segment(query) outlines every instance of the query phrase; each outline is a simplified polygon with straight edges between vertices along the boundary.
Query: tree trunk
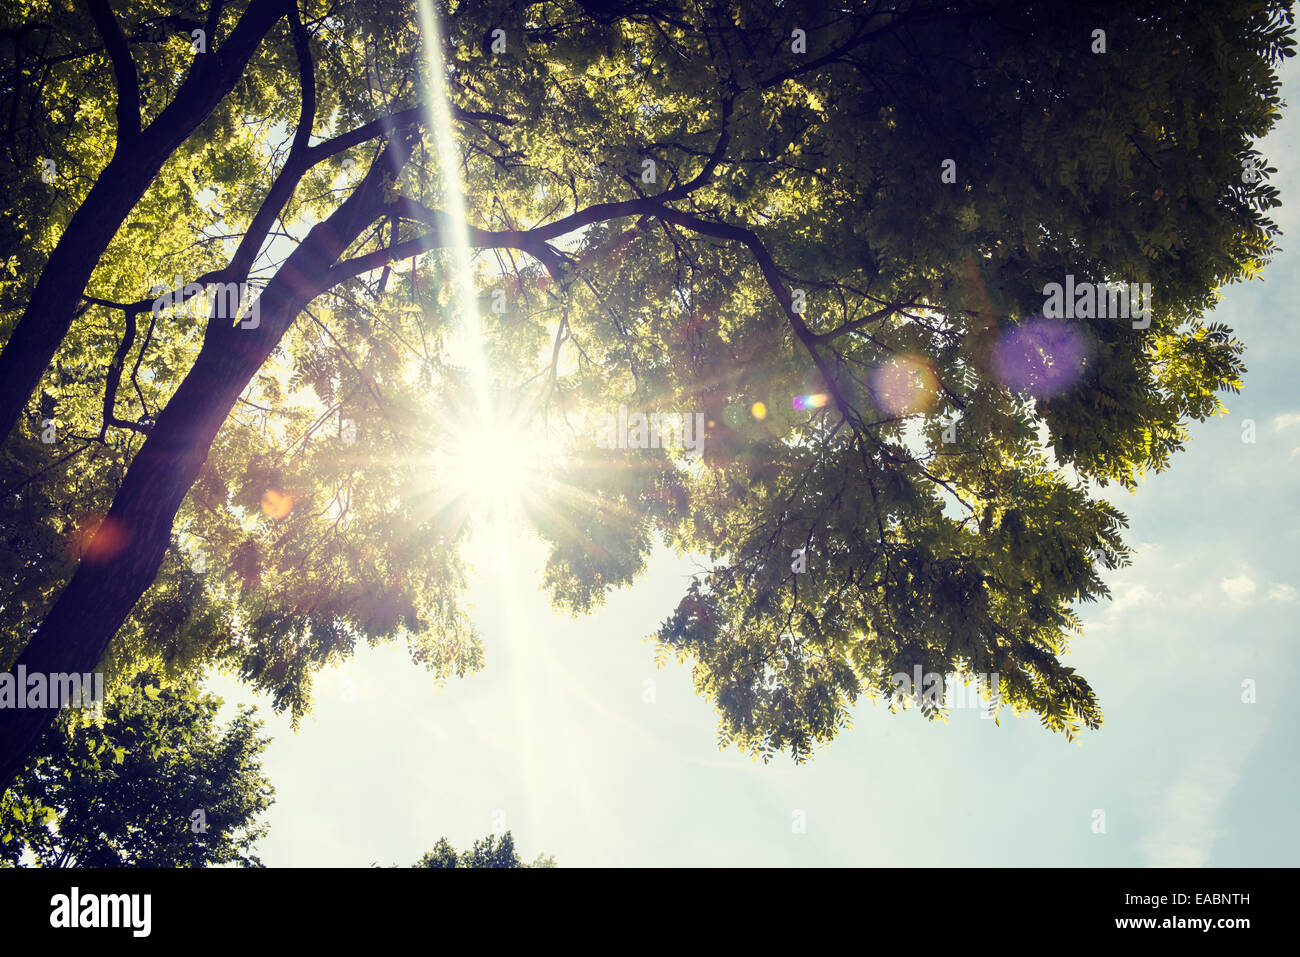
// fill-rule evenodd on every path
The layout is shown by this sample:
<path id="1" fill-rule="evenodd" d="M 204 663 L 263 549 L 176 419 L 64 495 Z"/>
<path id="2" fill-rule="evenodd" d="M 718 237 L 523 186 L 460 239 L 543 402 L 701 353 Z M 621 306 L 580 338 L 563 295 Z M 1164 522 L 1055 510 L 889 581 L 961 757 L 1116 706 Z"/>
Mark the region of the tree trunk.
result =
<path id="1" fill-rule="evenodd" d="M 339 255 L 380 212 L 384 155 L 366 180 L 325 222 L 318 224 L 279 270 L 258 301 L 259 326 L 248 330 L 211 318 L 202 349 L 192 369 L 158 417 L 142 448 L 132 461 L 107 516 L 69 582 L 17 661 L 31 674 L 82 673 L 94 671 L 114 635 L 154 579 L 169 545 L 174 517 L 206 459 L 213 440 L 239 396 L 302 309 L 329 284 L 324 275 Z M 0 708 L 0 794 L 23 768 L 42 731 L 53 721 L 58 709 Z"/>

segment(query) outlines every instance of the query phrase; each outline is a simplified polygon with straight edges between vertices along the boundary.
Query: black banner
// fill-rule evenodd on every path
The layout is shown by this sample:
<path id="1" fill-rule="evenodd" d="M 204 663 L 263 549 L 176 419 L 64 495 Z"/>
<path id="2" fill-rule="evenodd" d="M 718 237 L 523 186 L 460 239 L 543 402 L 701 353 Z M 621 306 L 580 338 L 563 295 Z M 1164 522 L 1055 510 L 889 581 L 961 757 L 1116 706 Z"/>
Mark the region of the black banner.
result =
<path id="1" fill-rule="evenodd" d="M 691 925 L 714 925 L 721 936 L 747 935 L 776 921 L 832 920 L 884 931 L 895 924 L 902 939 L 935 939 L 935 933 L 975 933 L 975 940 L 1040 938 L 1040 934 L 1177 942 L 1196 935 L 1228 946 L 1259 931 L 1285 932 L 1281 912 L 1296 881 L 1294 870 L 1073 870 L 1065 869 L 839 870 L 829 877 L 797 872 L 690 870 L 612 874 L 572 868 L 500 875 L 379 868 L 350 870 L 302 869 L 159 871 L 61 870 L 12 870 L 0 872 L 0 911 L 12 939 L 115 940 L 129 947 L 151 941 L 248 942 L 277 925 L 293 940 L 330 942 L 342 936 L 420 932 L 432 922 L 471 925 L 480 915 L 493 917 L 492 931 L 515 926 L 531 936 L 568 915 L 577 926 L 563 934 L 585 937 L 606 929 L 653 934 L 657 922 L 673 928 L 689 916 Z"/>

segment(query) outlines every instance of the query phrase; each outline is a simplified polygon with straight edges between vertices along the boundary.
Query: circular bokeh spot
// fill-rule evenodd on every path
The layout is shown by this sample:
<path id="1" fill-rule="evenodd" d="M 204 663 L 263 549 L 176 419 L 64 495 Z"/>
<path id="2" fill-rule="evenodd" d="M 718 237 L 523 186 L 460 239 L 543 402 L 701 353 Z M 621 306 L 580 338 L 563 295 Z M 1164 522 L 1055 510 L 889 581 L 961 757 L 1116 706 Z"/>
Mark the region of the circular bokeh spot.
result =
<path id="1" fill-rule="evenodd" d="M 924 412 L 936 403 L 939 383 L 930 364 L 924 357 L 912 355 L 900 355 L 877 367 L 870 376 L 870 386 L 875 402 L 890 415 L 904 415 Z"/>
<path id="2" fill-rule="evenodd" d="M 1060 320 L 1041 318 L 1029 320 L 1003 331 L 991 354 L 994 371 L 1003 384 L 1013 390 L 1042 398 L 1060 394 L 1075 384 L 1082 375 L 1088 350 L 1085 338 L 1075 326 Z"/>

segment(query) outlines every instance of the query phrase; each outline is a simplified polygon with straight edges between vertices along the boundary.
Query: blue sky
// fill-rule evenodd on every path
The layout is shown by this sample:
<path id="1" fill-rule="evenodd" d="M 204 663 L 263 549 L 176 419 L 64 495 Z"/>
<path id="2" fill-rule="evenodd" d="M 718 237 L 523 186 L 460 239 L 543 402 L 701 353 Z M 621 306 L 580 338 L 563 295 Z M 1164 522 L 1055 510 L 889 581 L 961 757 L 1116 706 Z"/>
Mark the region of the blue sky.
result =
<path id="1" fill-rule="evenodd" d="M 1300 296 L 1300 262 L 1291 244 L 1300 226 L 1294 205 L 1275 212 L 1284 248 L 1258 281 L 1227 288 L 1216 314 L 1247 343 L 1245 390 L 1225 399 L 1231 414 L 1192 427 L 1192 440 L 1167 473 L 1108 495 L 1129 518 L 1134 564 L 1107 574 L 1113 600 L 1082 607 L 1085 631 L 1066 660 L 1093 683 L 1105 713 L 1105 725 L 1071 743 L 1042 729 L 1036 717 L 1004 713 L 1000 727 L 971 710 L 956 710 L 947 725 L 863 703 L 852 727 L 802 767 L 783 757 L 766 766 L 716 746 L 716 718 L 708 702 L 694 694 L 687 666 L 654 667 L 654 646 L 644 640 L 674 608 L 696 563 L 660 552 L 644 578 L 586 618 L 553 613 L 537 586 L 540 551 L 517 546 L 503 569 L 484 559 L 471 595 L 488 651 L 485 670 L 437 689 L 401 646 L 371 649 L 317 679 L 314 710 L 296 734 L 261 698 L 222 676 L 207 683 L 228 703 L 258 703 L 273 741 L 263 763 L 278 793 L 259 852 L 267 866 L 410 864 L 444 835 L 457 847 L 509 827 L 523 855 L 552 854 L 561 866 L 627 865 L 974 865 L 1275 866 L 1300 864 L 1300 832 L 1293 824 L 1298 724 L 1286 696 L 1300 677 L 1295 616 L 1300 609 L 1300 510 L 1294 500 L 1300 457 L 1300 349 L 1288 327 Z M 1290 113 L 1261 145 L 1285 201 L 1300 193 L 1300 117 Z M 1300 71 L 1292 59 L 1283 70 L 1285 96 L 1300 103 Z M 1241 441 L 1247 418 L 1255 422 L 1256 442 Z M 1255 682 L 1255 703 L 1242 702 L 1246 680 Z"/>

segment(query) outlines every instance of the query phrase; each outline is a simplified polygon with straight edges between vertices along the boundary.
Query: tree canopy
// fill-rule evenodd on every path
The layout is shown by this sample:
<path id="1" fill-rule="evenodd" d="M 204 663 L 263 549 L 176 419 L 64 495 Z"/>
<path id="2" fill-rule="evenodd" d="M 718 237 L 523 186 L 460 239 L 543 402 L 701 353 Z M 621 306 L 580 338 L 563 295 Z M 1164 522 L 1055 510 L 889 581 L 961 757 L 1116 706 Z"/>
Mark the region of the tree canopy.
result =
<path id="1" fill-rule="evenodd" d="M 216 720 L 220 701 L 189 683 L 161 687 L 147 675 L 132 683 L 130 691 L 105 701 L 102 716 L 66 710 L 46 733 L 35 755 L 0 802 L 0 862 L 11 866 L 23 862 L 49 867 L 186 867 L 218 865 L 261 866 L 252 848 L 268 827 L 255 819 L 273 804 L 274 790 L 262 774 L 259 758 L 270 739 L 259 737 L 260 722 L 242 708 L 225 727 Z"/>
<path id="2" fill-rule="evenodd" d="M 555 859 L 541 854 L 530 864 L 520 859 L 514 845 L 512 833 L 508 831 L 499 838 L 494 835 L 475 841 L 471 849 L 457 853 L 446 839 L 442 837 L 432 850 L 423 855 L 413 867 L 420 868 L 546 868 L 555 867 Z"/>
<path id="3" fill-rule="evenodd" d="M 0 451 L 0 659 L 33 671 L 190 674 L 228 667 L 297 716 L 309 709 L 312 674 L 362 643 L 402 639 L 439 680 L 482 667 L 486 653 L 461 604 L 462 545 L 483 505 L 446 456 L 475 433 L 534 437 L 526 514 L 551 549 L 544 579 L 557 604 L 582 613 L 638 577 L 657 542 L 709 559 L 657 636 L 662 654 L 693 662 L 697 689 L 718 705 L 721 742 L 800 759 L 843 727 L 858 700 L 897 701 L 895 673 L 998 673 L 1003 703 L 1069 735 L 1103 718 L 1092 688 L 1061 659 L 1078 627 L 1076 605 L 1108 594 L 1097 571 L 1126 563 L 1125 518 L 1098 491 L 1160 469 L 1241 381 L 1243 344 L 1209 316 L 1223 285 L 1257 275 L 1273 252 L 1275 192 L 1255 145 L 1281 110 L 1276 65 L 1294 49 L 1290 3 L 1037 2 L 737 3 L 704 8 L 680 1 L 436 3 L 429 16 L 376 0 L 85 4 L 26 0 L 6 7 L 0 32 L 0 178 L 10 199 L 0 227 L 0 425 L 8 432 Z M 640 439 L 608 449 L 593 418 L 620 412 L 700 415 L 699 456 Z M 1046 287 L 1068 280 L 1079 287 L 1118 283 L 1149 290 L 1143 321 L 1095 307 L 1045 317 Z M 0 784 L 17 772 L 53 713 L 0 711 Z M 458 339 L 470 312 L 481 314 L 486 390 Z M 215 283 L 249 286 L 255 308 L 197 293 Z"/>

